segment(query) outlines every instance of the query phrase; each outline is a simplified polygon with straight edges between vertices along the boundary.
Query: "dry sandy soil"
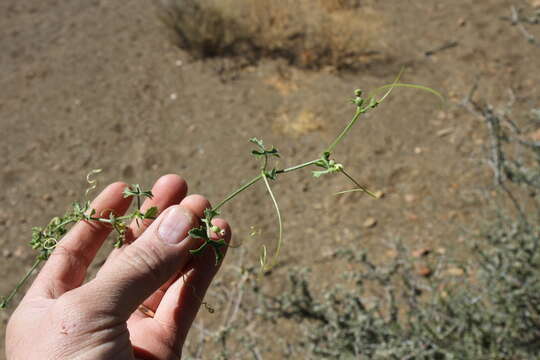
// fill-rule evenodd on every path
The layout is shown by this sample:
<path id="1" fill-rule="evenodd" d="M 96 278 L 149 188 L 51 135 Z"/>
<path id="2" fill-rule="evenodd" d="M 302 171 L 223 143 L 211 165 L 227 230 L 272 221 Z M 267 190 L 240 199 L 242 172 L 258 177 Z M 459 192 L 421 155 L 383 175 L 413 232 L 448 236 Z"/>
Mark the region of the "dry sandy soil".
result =
<path id="1" fill-rule="evenodd" d="M 335 154 L 361 182 L 385 194 L 379 201 L 355 193 L 336 198 L 333 193 L 351 186 L 341 177 L 311 178 L 309 171 L 295 173 L 274 184 L 285 219 L 285 242 L 281 265 L 265 286 L 282 283 L 288 264 L 303 265 L 324 257 L 332 248 L 349 244 L 368 249 L 372 256 L 384 260 L 387 241 L 398 238 L 413 248 L 427 247 L 457 253 L 464 249 L 472 222 L 482 216 L 490 172 L 483 163 L 487 132 L 482 121 L 470 115 L 458 104 L 477 80 L 479 85 L 478 98 L 494 104 L 506 104 L 510 88 L 517 94 L 516 112 L 538 107 L 540 48 L 528 43 L 516 27 L 501 18 L 510 14 L 510 5 L 526 5 L 518 0 L 448 1 L 403 0 L 375 2 L 370 6 L 385 24 L 369 45 L 384 56 L 371 60 L 359 72 L 337 72 L 330 68 L 310 72 L 286 65 L 286 61 L 266 59 L 253 66 L 234 67 L 235 59 L 194 60 L 176 45 L 172 31 L 160 19 L 155 6 L 150 1 L 35 1 L 5 0 L 0 3 L 0 153 L 0 200 L 3 206 L 0 212 L 0 294 L 6 294 L 32 263 L 33 253 L 27 244 L 32 226 L 46 224 L 49 218 L 61 213 L 84 193 L 86 172 L 97 167 L 104 169 L 99 184 L 120 180 L 149 186 L 163 173 L 179 173 L 187 179 L 191 192 L 207 195 L 214 203 L 257 171 L 257 163 L 251 159 L 248 138 L 257 135 L 280 149 L 284 167 L 315 158 L 355 111 L 348 101 L 356 87 L 371 89 L 391 81 L 402 66 L 407 66 L 404 81 L 430 86 L 446 94 L 449 103 L 443 108 L 430 94 L 404 89 L 395 92 L 387 102 L 367 116 Z M 261 230 L 260 242 L 270 242 L 276 235 L 276 220 L 264 188 L 258 187 L 225 208 L 223 216 L 231 221 L 237 242 L 248 239 L 252 225 Z M 261 243 L 242 241 L 249 254 L 247 264 L 256 265 Z M 316 266 L 322 283 L 333 281 L 332 262 Z M 2 339 L 11 308 L 0 314 Z M 435 49 L 454 41 L 457 45 L 426 57 L 426 52 Z M 235 251 L 231 251 L 226 262 L 235 262 Z M 376 221 L 375 226 L 364 226 L 370 217 Z"/>

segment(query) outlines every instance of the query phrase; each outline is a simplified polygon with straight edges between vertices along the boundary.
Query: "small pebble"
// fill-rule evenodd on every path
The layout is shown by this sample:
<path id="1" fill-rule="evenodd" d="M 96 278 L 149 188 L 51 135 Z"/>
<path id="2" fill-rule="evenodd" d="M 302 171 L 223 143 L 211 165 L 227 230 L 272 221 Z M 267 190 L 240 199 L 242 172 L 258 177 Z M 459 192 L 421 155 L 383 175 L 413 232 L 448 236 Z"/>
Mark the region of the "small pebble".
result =
<path id="1" fill-rule="evenodd" d="M 379 199 L 384 197 L 385 195 L 385 193 L 384 192 L 379 190 L 380 191 L 375 191 L 374 194 L 376 197 L 377 198 Z"/>
<path id="2" fill-rule="evenodd" d="M 2 252 L 2 256 L 6 258 L 10 258 L 13 254 L 9 249 L 3 249 Z"/>
<path id="3" fill-rule="evenodd" d="M 416 250 L 411 253 L 413 257 L 418 258 L 426 256 L 430 254 L 431 253 L 431 249 L 427 248 L 421 248 Z"/>
<path id="4" fill-rule="evenodd" d="M 385 254 L 386 254 L 387 257 L 391 258 L 395 258 L 399 255 L 397 250 L 393 249 L 389 249 L 391 250 L 387 250 Z"/>
<path id="5" fill-rule="evenodd" d="M 372 228 L 376 226 L 377 225 L 377 221 L 376 219 L 372 217 L 368 217 L 364 222 L 363 225 L 364 228 Z"/>
<path id="6" fill-rule="evenodd" d="M 411 221 L 417 221 L 419 217 L 417 217 L 419 216 L 413 213 L 406 213 L 406 218 Z"/>
<path id="7" fill-rule="evenodd" d="M 47 201 L 51 201 L 53 198 L 53 196 L 52 195 L 47 193 L 48 194 L 44 194 L 42 197 L 43 200 Z"/>
<path id="8" fill-rule="evenodd" d="M 416 200 L 416 196 L 412 194 L 406 194 L 404 197 L 404 198 L 407 203 L 411 203 L 415 201 Z"/>
<path id="9" fill-rule="evenodd" d="M 441 255 L 445 255 L 446 253 L 446 249 L 442 247 L 440 247 L 436 250 L 437 252 L 437 253 Z"/>
<path id="10" fill-rule="evenodd" d="M 178 95 L 176 94 L 178 93 L 173 93 L 170 95 L 170 99 L 172 100 L 176 100 Z"/>
<path id="11" fill-rule="evenodd" d="M 24 247 L 20 246 L 18 246 L 13 253 L 13 255 L 17 258 L 23 258 L 25 256 L 25 252 L 26 252 Z"/>
<path id="12" fill-rule="evenodd" d="M 464 270 L 460 268 L 456 267 L 452 267 L 454 268 L 449 268 L 446 272 L 448 275 L 453 276 L 463 276 L 464 274 Z"/>
<path id="13" fill-rule="evenodd" d="M 437 131 L 436 135 L 439 137 L 443 137 L 448 135 L 452 133 L 454 131 L 453 128 L 448 128 L 444 129 Z"/>
<path id="14" fill-rule="evenodd" d="M 431 276 L 433 272 L 432 271 L 428 266 L 424 265 L 421 265 L 416 268 L 416 270 L 417 274 L 423 277 L 429 277 Z"/>
<path id="15" fill-rule="evenodd" d="M 531 140 L 536 141 L 540 141 L 540 129 L 538 130 L 537 130 L 529 134 L 528 134 Z"/>

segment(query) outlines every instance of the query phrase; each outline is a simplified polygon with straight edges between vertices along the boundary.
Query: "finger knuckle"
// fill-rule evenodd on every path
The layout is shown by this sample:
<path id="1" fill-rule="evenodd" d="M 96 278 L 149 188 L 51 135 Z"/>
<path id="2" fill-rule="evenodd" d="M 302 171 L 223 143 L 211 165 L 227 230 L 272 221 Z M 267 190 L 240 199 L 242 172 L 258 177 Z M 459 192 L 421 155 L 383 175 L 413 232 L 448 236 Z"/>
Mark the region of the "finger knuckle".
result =
<path id="1" fill-rule="evenodd" d="M 149 245 L 145 246 L 136 246 L 132 245 L 126 249 L 125 257 L 127 266 L 131 267 L 134 271 L 149 277 L 153 280 L 162 281 L 166 272 L 164 268 L 164 256 L 162 251 L 156 246 Z"/>
<path id="2" fill-rule="evenodd" d="M 75 247 L 66 245 L 65 243 L 60 242 L 51 255 L 51 257 L 59 257 L 68 262 L 74 266 L 81 265 L 85 267 L 89 266 L 92 261 L 93 257 L 90 256 L 87 252 L 82 249 Z"/>

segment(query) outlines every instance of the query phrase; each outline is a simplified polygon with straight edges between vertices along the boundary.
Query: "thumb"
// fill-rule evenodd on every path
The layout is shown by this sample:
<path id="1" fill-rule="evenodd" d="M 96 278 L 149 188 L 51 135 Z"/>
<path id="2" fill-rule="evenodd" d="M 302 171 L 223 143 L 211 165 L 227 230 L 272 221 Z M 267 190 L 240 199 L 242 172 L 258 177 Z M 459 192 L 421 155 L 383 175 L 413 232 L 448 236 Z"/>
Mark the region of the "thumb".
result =
<path id="1" fill-rule="evenodd" d="M 170 278 L 183 269 L 191 257 L 189 250 L 194 249 L 200 244 L 200 240 L 193 239 L 188 236 L 188 231 L 198 225 L 198 219 L 191 211 L 178 205 L 169 208 L 159 216 L 145 232 L 133 243 L 126 247 L 124 251 L 111 261 L 106 263 L 92 282 L 88 283 L 88 296 L 101 299 L 100 304 L 95 304 L 102 311 L 113 314 L 127 320 L 140 304 Z"/>

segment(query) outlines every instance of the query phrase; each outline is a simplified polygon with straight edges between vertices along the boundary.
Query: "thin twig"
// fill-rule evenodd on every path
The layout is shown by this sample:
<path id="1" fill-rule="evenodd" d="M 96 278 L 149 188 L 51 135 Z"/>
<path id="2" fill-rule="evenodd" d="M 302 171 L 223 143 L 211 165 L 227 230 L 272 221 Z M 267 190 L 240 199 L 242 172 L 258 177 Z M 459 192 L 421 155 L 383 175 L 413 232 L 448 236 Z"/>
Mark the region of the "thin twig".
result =
<path id="1" fill-rule="evenodd" d="M 462 101 L 461 105 L 474 115 L 486 122 L 488 126 L 491 142 L 491 157 L 489 163 L 494 172 L 494 179 L 495 185 L 501 188 L 506 194 L 512 203 L 518 213 L 520 218 L 524 224 L 528 224 L 527 218 L 523 209 L 516 198 L 506 185 L 505 180 L 507 180 L 504 172 L 505 166 L 504 167 L 505 160 L 503 151 L 502 151 L 500 118 L 495 114 L 492 106 L 490 105 L 481 106 L 472 100 L 473 95 L 477 89 L 477 83 L 475 83 L 466 98 Z"/>
<path id="2" fill-rule="evenodd" d="M 540 45 L 537 41 L 535 37 L 526 29 L 519 15 L 519 11 L 515 6 L 511 6 L 511 22 L 513 26 L 517 26 L 518 29 L 526 39 L 528 42 L 532 44 L 540 47 Z"/>

